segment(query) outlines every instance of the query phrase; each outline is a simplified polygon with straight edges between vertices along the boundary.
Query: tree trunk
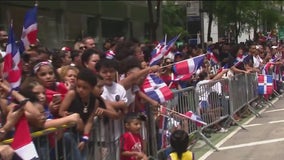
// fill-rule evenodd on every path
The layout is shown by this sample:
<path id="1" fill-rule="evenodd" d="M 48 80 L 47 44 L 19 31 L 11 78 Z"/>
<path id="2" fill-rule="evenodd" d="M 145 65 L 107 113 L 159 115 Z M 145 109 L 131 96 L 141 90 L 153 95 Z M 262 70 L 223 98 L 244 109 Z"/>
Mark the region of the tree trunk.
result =
<path id="1" fill-rule="evenodd" d="M 255 25 L 253 29 L 254 31 L 253 30 L 254 34 L 253 41 L 256 41 L 254 42 L 258 41 L 259 37 L 257 31 L 257 27 Z"/>
<path id="2" fill-rule="evenodd" d="M 154 24 L 153 17 L 153 11 L 152 7 L 153 9 L 152 2 L 151 0 L 147 0 L 148 8 L 149 23 L 149 36 L 150 42 L 153 42 L 153 38 L 152 40 L 153 36 L 153 29 L 152 28 Z"/>
<path id="3" fill-rule="evenodd" d="M 236 30 L 235 39 L 235 43 L 238 44 L 238 38 L 240 33 L 241 25 L 243 25 L 239 22 L 236 22 L 235 25 Z"/>
<path id="4" fill-rule="evenodd" d="M 150 31 L 149 35 L 150 41 L 155 41 L 157 37 L 156 36 L 156 31 L 159 25 L 160 21 L 160 10 L 161 0 L 157 0 L 156 9 L 154 9 L 156 12 L 156 21 L 154 21 L 153 5 L 151 0 L 147 0 L 148 7 L 149 19 L 149 33 Z"/>
<path id="5" fill-rule="evenodd" d="M 211 35 L 211 30 L 213 18 L 213 14 L 212 13 L 208 13 L 209 20 L 208 27 L 207 41 L 207 42 L 210 41 Z"/>

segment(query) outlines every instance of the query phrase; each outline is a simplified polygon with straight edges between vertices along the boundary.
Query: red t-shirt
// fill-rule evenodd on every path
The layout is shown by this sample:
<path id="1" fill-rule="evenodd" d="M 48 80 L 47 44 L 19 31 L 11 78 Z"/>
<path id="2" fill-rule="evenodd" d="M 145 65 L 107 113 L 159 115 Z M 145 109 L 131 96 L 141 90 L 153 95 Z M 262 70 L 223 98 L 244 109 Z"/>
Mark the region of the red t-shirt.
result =
<path id="1" fill-rule="evenodd" d="M 120 141 L 120 150 L 121 152 L 126 151 L 131 151 L 142 152 L 142 139 L 140 135 L 139 134 L 135 134 L 128 132 L 127 132 L 122 135 L 121 134 Z M 122 156 L 121 155 L 120 160 L 139 160 L 135 158 L 137 157 L 128 157 Z"/>
<path id="2" fill-rule="evenodd" d="M 48 104 L 51 102 L 54 94 L 61 94 L 62 101 L 64 99 L 65 95 L 66 94 L 68 90 L 64 83 L 60 82 L 57 82 L 56 86 L 56 90 L 54 91 L 55 90 L 46 89 L 46 92 L 45 90 L 46 97 Z"/>
<path id="3" fill-rule="evenodd" d="M 160 77 L 167 85 L 168 86 L 169 86 L 170 89 L 178 89 L 178 83 L 175 81 L 173 80 L 177 77 L 175 75 L 171 76 L 172 75 L 160 75 Z M 171 86 L 168 85 L 170 85 L 171 83 Z"/>

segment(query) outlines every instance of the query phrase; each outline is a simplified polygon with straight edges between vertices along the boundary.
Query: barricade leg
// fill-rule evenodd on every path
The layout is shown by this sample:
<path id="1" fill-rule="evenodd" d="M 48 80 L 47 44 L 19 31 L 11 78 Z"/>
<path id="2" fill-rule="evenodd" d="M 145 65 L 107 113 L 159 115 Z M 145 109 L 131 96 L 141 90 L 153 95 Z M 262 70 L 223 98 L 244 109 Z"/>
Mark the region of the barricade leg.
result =
<path id="1" fill-rule="evenodd" d="M 197 134 L 199 138 L 202 138 L 206 143 L 208 145 L 216 151 L 219 151 L 217 147 L 205 136 L 202 132 L 203 129 L 199 129 L 201 130 L 197 130 L 195 134 Z"/>
<path id="2" fill-rule="evenodd" d="M 226 125 L 224 126 L 231 126 L 229 125 L 232 121 L 233 122 L 238 126 L 242 128 L 244 130 L 248 130 L 244 127 L 237 121 L 233 118 L 233 115 L 230 115 L 226 121 L 225 123 Z"/>
<path id="3" fill-rule="evenodd" d="M 261 117 L 261 115 L 254 109 L 253 108 L 248 102 L 247 107 L 248 105 L 248 110 L 252 113 L 257 117 Z"/>
<path id="4" fill-rule="evenodd" d="M 275 90 L 273 90 L 273 94 L 278 97 L 282 96 Z"/>
<path id="5" fill-rule="evenodd" d="M 260 102 L 264 103 L 270 107 L 274 107 L 275 109 L 275 106 L 268 100 L 263 96 L 265 95 L 261 95 L 260 98 Z"/>

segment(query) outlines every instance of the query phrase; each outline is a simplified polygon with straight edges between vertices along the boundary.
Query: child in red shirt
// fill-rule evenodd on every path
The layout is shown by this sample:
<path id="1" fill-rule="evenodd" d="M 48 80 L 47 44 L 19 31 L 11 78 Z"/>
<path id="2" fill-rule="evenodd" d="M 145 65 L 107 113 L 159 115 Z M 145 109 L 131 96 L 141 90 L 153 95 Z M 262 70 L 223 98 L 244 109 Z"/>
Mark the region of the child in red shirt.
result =
<path id="1" fill-rule="evenodd" d="M 141 125 L 141 121 L 142 121 L 146 120 L 144 116 L 134 112 L 133 112 L 126 114 L 125 123 L 125 127 L 126 131 L 120 138 L 120 160 L 148 160 L 148 159 L 147 155 L 143 152 L 142 139 L 141 134 L 140 136 Z"/>

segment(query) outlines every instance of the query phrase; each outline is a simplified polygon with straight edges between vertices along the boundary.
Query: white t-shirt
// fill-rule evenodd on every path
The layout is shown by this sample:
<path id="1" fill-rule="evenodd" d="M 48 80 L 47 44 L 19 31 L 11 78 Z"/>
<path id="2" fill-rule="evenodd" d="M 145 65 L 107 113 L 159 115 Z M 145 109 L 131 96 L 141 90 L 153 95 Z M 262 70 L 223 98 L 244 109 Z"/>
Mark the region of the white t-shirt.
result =
<path id="1" fill-rule="evenodd" d="M 204 85 L 202 84 L 205 84 L 210 82 L 213 80 L 202 80 L 200 81 L 196 84 L 196 88 L 195 89 L 199 95 L 199 100 L 202 101 L 208 101 L 208 96 L 210 93 L 211 92 L 218 92 L 216 93 L 221 94 L 222 92 L 222 86 L 220 82 L 216 82 L 216 84 L 212 85 L 210 85 L 210 87 L 206 85 Z M 202 85 L 204 86 L 201 88 L 200 86 Z"/>
<path id="2" fill-rule="evenodd" d="M 103 99 L 111 101 L 119 101 L 121 100 L 125 102 L 126 104 L 128 101 L 128 100 L 126 96 L 126 91 L 123 86 L 115 82 L 112 82 L 114 83 L 110 86 L 106 86 L 106 84 L 103 88 L 103 92 L 101 96 Z"/>
<path id="3" fill-rule="evenodd" d="M 255 68 L 259 68 L 261 63 L 262 63 L 263 60 L 257 55 L 258 56 L 253 56 L 253 67 Z"/>
<path id="4" fill-rule="evenodd" d="M 103 88 L 103 92 L 101 96 L 103 99 L 108 100 L 113 102 L 122 100 L 123 101 L 128 104 L 128 100 L 126 96 L 126 91 L 123 86 L 115 82 L 112 82 L 114 83 L 110 86 L 106 86 L 106 84 Z M 116 140 L 118 140 L 120 136 L 123 132 L 123 128 L 124 130 L 122 119 L 114 120 L 112 120 L 110 119 L 109 125 L 111 126 L 105 127 L 105 132 L 113 131 L 114 133 L 112 134 L 110 139 L 113 141 Z M 105 137 L 100 137 L 101 142 L 104 138 Z M 103 136 L 107 134 L 101 133 L 101 136 Z"/>

